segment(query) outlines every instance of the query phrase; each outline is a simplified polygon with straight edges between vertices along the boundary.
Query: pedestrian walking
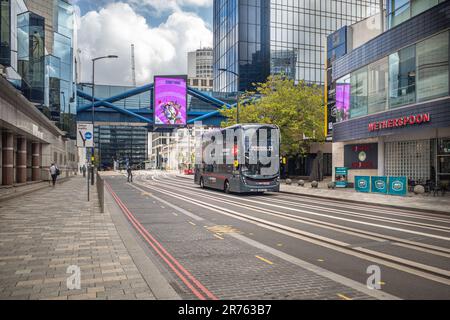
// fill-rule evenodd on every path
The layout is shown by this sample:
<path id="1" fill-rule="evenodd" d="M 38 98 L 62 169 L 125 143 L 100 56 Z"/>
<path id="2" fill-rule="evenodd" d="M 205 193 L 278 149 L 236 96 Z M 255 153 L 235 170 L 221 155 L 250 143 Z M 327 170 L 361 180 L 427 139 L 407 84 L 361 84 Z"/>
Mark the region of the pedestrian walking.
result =
<path id="1" fill-rule="evenodd" d="M 52 179 L 53 187 L 55 187 L 57 179 L 57 178 L 60 174 L 60 171 L 58 167 L 55 163 L 52 163 L 52 164 L 49 169 L 49 173 L 50 173 Z"/>
<path id="2" fill-rule="evenodd" d="M 87 169 L 86 170 L 86 166 L 85 163 L 82 167 L 83 178 L 84 177 L 86 177 L 86 173 Z"/>
<path id="3" fill-rule="evenodd" d="M 126 167 L 127 173 L 127 182 L 133 182 L 133 178 L 132 169 L 130 165 L 127 165 L 127 169 Z"/>

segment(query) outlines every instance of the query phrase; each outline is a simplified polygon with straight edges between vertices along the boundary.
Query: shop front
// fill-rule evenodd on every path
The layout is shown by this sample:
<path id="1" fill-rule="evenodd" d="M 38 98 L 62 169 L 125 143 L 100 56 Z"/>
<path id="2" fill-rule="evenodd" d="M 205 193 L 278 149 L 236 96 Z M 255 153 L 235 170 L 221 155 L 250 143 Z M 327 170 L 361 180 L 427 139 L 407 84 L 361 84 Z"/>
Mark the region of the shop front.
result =
<path id="1" fill-rule="evenodd" d="M 443 99 L 432 103 L 426 103 L 402 108 L 342 122 L 335 125 L 334 130 L 333 157 L 333 168 L 340 167 L 347 167 L 349 171 L 348 176 L 349 185 L 353 185 L 357 176 L 377 176 L 406 177 L 410 186 L 418 184 L 429 186 L 450 186 L 450 99 Z"/>

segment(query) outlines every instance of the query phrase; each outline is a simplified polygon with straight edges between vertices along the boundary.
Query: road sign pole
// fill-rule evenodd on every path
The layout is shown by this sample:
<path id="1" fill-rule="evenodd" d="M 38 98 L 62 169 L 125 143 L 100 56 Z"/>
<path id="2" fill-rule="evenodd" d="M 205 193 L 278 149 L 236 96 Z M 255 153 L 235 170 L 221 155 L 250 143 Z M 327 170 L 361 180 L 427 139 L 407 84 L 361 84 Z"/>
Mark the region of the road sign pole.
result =
<path id="1" fill-rule="evenodd" d="M 90 199 L 90 185 L 89 180 L 90 182 L 89 176 L 90 178 L 90 171 L 88 166 L 87 171 L 88 169 L 87 180 L 87 198 L 89 203 Z M 89 160 L 88 155 L 87 148 L 85 149 L 86 155 L 86 164 L 88 164 L 89 166 L 88 158 Z"/>

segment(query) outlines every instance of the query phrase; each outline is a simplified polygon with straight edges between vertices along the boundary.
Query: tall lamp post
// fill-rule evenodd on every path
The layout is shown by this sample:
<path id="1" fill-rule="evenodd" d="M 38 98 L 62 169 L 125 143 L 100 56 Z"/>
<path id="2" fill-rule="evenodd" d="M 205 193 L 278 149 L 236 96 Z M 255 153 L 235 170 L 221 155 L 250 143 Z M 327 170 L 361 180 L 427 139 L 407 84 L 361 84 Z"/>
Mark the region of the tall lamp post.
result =
<path id="1" fill-rule="evenodd" d="M 63 99 L 63 108 L 62 113 L 60 110 L 60 114 L 61 128 L 64 131 L 66 129 L 65 126 L 64 115 L 66 111 L 66 104 L 65 93 L 66 92 L 62 91 L 61 92 Z"/>
<path id="2" fill-rule="evenodd" d="M 227 72 L 232 74 L 236 76 L 237 78 L 237 96 L 236 94 L 237 106 L 236 114 L 237 118 L 237 124 L 239 124 L 240 120 L 239 108 L 240 106 L 240 93 L 239 89 L 240 81 L 240 75 L 237 73 L 228 69 L 220 68 L 218 70 L 223 72 Z"/>
<path id="3" fill-rule="evenodd" d="M 95 102 L 95 62 L 102 59 L 115 59 L 119 57 L 116 55 L 109 55 L 107 56 L 98 57 L 93 59 L 92 60 L 92 121 L 93 131 L 95 127 L 95 110 L 94 106 Z M 95 149 L 95 145 L 93 148 L 92 146 L 91 161 L 90 159 L 91 165 L 91 184 L 94 185 L 94 164 L 92 160 L 92 158 L 94 155 Z"/>

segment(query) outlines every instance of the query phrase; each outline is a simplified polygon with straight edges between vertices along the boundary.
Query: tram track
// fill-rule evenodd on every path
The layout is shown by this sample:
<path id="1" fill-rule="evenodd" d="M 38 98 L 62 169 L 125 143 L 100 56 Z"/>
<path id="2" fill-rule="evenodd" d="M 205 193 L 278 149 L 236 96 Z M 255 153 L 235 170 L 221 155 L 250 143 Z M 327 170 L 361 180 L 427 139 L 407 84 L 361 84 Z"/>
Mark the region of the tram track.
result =
<path id="1" fill-rule="evenodd" d="M 314 234 L 285 225 L 226 208 L 203 200 L 210 200 L 211 196 L 201 195 L 198 191 L 177 186 L 168 186 L 156 181 L 154 183 L 146 181 L 140 181 L 136 183 L 143 187 L 165 195 L 169 197 L 174 198 L 205 208 L 214 212 L 254 224 L 260 227 L 286 235 L 366 260 L 383 265 L 427 279 L 449 285 L 450 283 L 450 271 L 379 252 L 367 248 L 350 246 L 350 244 Z M 439 255 L 447 258 L 450 251 L 446 248 L 419 243 L 399 238 L 377 234 L 367 231 L 341 226 L 331 225 L 322 221 L 313 221 L 309 218 L 294 216 L 281 212 L 246 204 L 241 203 L 227 199 L 217 199 L 217 196 L 214 200 L 226 205 L 238 205 L 253 210 L 258 210 L 262 213 L 289 220 L 295 219 L 297 221 L 319 224 L 325 227 L 343 231 L 357 233 L 364 237 L 376 241 L 392 241 L 406 247 L 431 254 Z M 203 198 L 197 200 L 193 195 Z M 186 195 L 186 192 L 191 192 L 191 194 Z"/>
<path id="2" fill-rule="evenodd" d="M 241 206 L 249 206 L 244 203 L 248 202 L 277 208 L 306 214 L 311 214 L 316 216 L 330 218 L 339 220 L 340 219 L 333 216 L 323 214 L 319 214 L 310 211 L 276 205 L 268 202 L 273 201 L 277 199 L 269 198 L 267 203 L 262 204 L 262 202 L 251 199 L 243 199 L 240 197 L 233 196 L 224 194 L 220 194 L 220 192 L 205 190 L 201 190 L 197 188 L 193 187 L 187 187 L 193 192 L 194 192 L 200 196 L 205 196 L 205 194 L 211 195 L 211 199 L 215 201 L 223 200 L 228 199 L 236 200 L 235 203 Z M 308 220 L 315 222 L 321 223 L 325 223 L 324 221 L 311 219 L 310 218 L 295 216 L 296 218 Z M 405 241 L 400 238 L 386 236 L 386 239 L 398 241 Z M 366 232 L 360 229 L 356 229 L 342 226 L 342 228 L 346 228 L 351 231 Z M 173 187 L 179 187 L 178 185 L 164 181 L 164 186 L 169 185 Z M 437 249 L 450 254 L 450 249 L 446 248 Z M 392 222 L 386 220 L 383 218 L 377 218 L 378 221 L 383 222 Z M 450 238 L 446 237 L 438 237 L 438 239 L 443 240 L 449 241 Z M 435 246 L 429 245 L 431 246 L 424 245 L 424 247 L 431 249 L 435 248 Z M 378 236 L 378 234 L 369 232 L 368 235 L 372 235 Z M 266 208 L 262 207 L 257 207 L 257 209 L 266 210 Z M 390 226 L 378 225 L 379 227 L 386 228 Z M 360 221 L 351 220 L 351 222 L 359 223 Z M 415 227 L 422 227 L 422 225 L 420 224 L 415 225 Z M 410 230 L 399 230 L 409 232 L 410 231 L 414 233 L 414 231 Z M 337 226 L 333 222 L 328 225 Z M 436 230 L 441 231 L 438 227 Z M 297 204 L 295 205 L 299 206 L 302 204 Z M 443 232 L 447 232 L 446 230 L 442 230 Z M 322 210 L 326 210 L 323 207 Z M 435 235 L 430 235 L 433 237 Z M 416 243 L 418 245 L 422 244 Z"/>

